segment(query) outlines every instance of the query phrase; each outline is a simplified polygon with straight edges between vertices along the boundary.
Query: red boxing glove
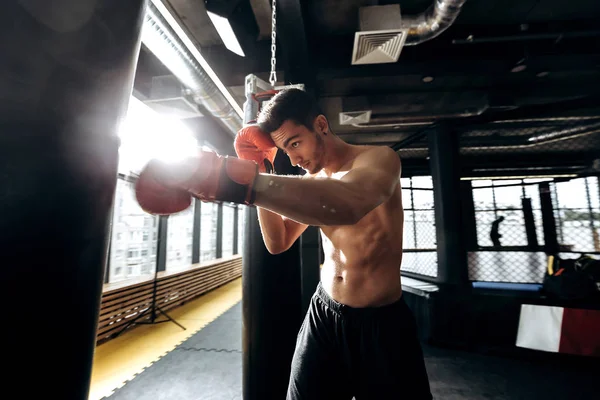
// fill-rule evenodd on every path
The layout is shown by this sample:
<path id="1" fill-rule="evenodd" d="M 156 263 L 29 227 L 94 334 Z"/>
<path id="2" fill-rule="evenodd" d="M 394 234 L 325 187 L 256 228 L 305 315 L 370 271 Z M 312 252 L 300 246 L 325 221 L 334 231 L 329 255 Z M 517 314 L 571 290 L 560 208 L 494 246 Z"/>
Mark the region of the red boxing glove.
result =
<path id="1" fill-rule="evenodd" d="M 140 174 L 135 186 L 137 200 L 143 210 L 151 214 L 168 215 L 183 211 L 191 205 L 192 197 L 198 198 L 204 201 L 222 201 L 249 205 L 253 203 L 255 194 L 253 188 L 255 179 L 258 174 L 258 166 L 253 162 L 231 157 L 223 157 L 211 152 L 200 151 L 198 156 L 175 163 L 167 163 L 157 160 L 150 161 Z"/>
<path id="2" fill-rule="evenodd" d="M 248 125 L 240 130 L 237 134 L 234 143 L 235 150 L 239 158 L 256 162 L 258 164 L 260 172 L 274 173 L 274 160 L 277 153 L 277 148 L 270 135 L 261 130 L 258 125 Z"/>
<path id="3" fill-rule="evenodd" d="M 168 172 L 168 168 L 159 161 L 152 161 L 146 166 L 140 174 L 135 184 L 136 199 L 143 210 L 151 214 L 160 215 L 168 215 L 183 211 L 191 205 L 192 197 L 189 192 L 169 183 L 169 179 L 165 176 Z"/>

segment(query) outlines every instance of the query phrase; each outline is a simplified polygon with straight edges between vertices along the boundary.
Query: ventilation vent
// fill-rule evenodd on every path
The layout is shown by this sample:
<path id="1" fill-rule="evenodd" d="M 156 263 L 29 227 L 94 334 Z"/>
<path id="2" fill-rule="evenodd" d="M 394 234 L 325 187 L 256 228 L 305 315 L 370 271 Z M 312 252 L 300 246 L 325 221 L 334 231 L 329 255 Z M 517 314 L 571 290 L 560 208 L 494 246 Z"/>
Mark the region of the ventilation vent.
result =
<path id="1" fill-rule="evenodd" d="M 343 112 L 339 113 L 340 125 L 344 125 L 363 124 L 369 123 L 371 116 L 372 110 L 362 111 Z"/>
<path id="2" fill-rule="evenodd" d="M 189 95 L 186 96 L 186 91 L 176 76 L 170 75 L 154 76 L 152 79 L 152 84 L 149 97 L 142 100 L 145 104 L 157 112 L 163 114 L 176 118 L 186 118 L 201 117 L 204 115 L 198 110 L 198 106 L 190 99 L 188 99 Z"/>
<path id="3" fill-rule="evenodd" d="M 405 43 L 408 32 L 407 27 L 403 26 L 401 17 L 400 4 L 393 4 L 392 5 L 361 7 L 359 10 L 359 20 L 360 30 L 355 33 L 355 37 L 352 60 L 352 65 L 363 64 L 394 63 L 398 61 L 402 49 Z"/>
<path id="4" fill-rule="evenodd" d="M 390 63 L 397 62 L 406 39 L 406 31 L 399 29 L 394 30 L 359 32 L 355 32 L 355 38 L 352 61 L 352 65 L 365 64 Z"/>

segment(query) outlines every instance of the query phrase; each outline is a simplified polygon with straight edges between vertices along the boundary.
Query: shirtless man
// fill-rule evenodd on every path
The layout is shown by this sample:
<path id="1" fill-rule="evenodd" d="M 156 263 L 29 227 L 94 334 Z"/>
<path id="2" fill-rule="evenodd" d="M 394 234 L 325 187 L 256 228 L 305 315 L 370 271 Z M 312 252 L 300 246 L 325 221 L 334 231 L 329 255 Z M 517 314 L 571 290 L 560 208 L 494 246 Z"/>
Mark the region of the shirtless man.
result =
<path id="1" fill-rule="evenodd" d="M 136 186 L 138 202 L 146 211 L 157 214 L 169 214 L 188 208 L 192 195 L 205 201 L 229 201 L 257 206 L 260 225 L 266 247 L 273 254 L 287 251 L 309 225 L 321 227 L 326 259 L 321 272 L 321 279 L 299 332 L 292 364 L 287 399 L 325 400 L 334 399 L 380 400 L 393 399 L 432 399 L 414 318 L 402 296 L 400 269 L 402 256 L 403 212 L 400 182 L 401 164 L 397 154 L 388 147 L 350 145 L 331 132 L 326 117 L 319 112 L 316 102 L 303 90 L 289 89 L 279 93 L 264 106 L 256 125 L 246 127 L 237 134 L 235 146 L 239 158 L 221 157 L 213 153 L 201 153 L 199 157 L 171 165 L 153 161 L 141 173 Z M 279 176 L 268 173 L 278 148 L 285 152 L 292 163 L 308 171 L 304 176 Z"/>

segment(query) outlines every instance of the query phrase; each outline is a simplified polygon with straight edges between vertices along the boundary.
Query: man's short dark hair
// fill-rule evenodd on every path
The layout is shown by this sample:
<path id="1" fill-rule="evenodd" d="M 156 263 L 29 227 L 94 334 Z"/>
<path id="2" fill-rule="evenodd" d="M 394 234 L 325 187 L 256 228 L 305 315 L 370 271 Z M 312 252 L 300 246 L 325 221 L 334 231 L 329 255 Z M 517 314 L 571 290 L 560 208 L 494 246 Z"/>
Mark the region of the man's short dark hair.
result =
<path id="1" fill-rule="evenodd" d="M 258 116 L 257 123 L 264 132 L 271 133 L 280 128 L 285 121 L 290 120 L 299 125 L 303 125 L 308 129 L 312 131 L 315 118 L 321 114 L 320 108 L 313 96 L 302 90 L 294 88 L 285 89 L 276 94 L 273 98 L 264 104 L 262 109 Z"/>

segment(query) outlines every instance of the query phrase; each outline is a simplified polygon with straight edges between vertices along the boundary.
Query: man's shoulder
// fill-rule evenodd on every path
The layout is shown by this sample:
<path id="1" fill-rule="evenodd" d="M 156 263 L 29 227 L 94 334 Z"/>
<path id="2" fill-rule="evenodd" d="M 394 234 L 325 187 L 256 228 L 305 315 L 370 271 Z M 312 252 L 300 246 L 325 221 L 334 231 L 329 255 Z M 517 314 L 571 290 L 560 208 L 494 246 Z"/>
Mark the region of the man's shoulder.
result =
<path id="1" fill-rule="evenodd" d="M 359 147 L 359 151 L 354 160 L 354 166 L 357 166 L 365 164 L 386 164 L 398 162 L 400 159 L 397 153 L 393 149 L 388 146 L 383 146 L 363 145 Z"/>
<path id="2" fill-rule="evenodd" d="M 395 156 L 397 157 L 398 155 L 391 147 L 382 145 L 362 145 L 362 153 L 360 154 L 374 154 L 386 156 Z"/>

